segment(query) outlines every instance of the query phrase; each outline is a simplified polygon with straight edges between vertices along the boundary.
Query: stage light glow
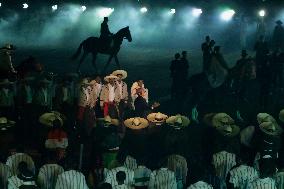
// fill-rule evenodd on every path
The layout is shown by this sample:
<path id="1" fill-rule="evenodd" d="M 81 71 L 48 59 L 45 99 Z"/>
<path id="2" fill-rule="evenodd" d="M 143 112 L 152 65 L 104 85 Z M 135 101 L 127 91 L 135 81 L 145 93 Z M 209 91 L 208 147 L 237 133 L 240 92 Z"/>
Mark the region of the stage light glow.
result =
<path id="1" fill-rule="evenodd" d="M 174 9 L 170 9 L 170 13 L 173 14 L 177 13 L 176 12 L 176 10 Z"/>
<path id="2" fill-rule="evenodd" d="M 227 21 L 231 20 L 235 13 L 235 11 L 231 9 L 229 10 L 223 11 L 220 16 L 221 19 L 225 21 Z"/>
<path id="3" fill-rule="evenodd" d="M 87 8 L 87 7 L 83 5 L 82 7 L 81 5 L 81 10 L 84 12 Z"/>
<path id="4" fill-rule="evenodd" d="M 197 8 L 193 8 L 192 13 L 193 16 L 195 17 L 199 17 L 202 13 L 202 9 Z"/>
<path id="5" fill-rule="evenodd" d="M 2 5 L 2 3 L 0 3 L 0 8 Z"/>
<path id="6" fill-rule="evenodd" d="M 52 9 L 53 11 L 57 10 L 58 6 L 56 5 L 52 5 Z"/>
<path id="7" fill-rule="evenodd" d="M 142 7 L 140 10 L 141 13 L 145 13 L 149 10 L 145 7 Z"/>
<path id="8" fill-rule="evenodd" d="M 266 14 L 265 10 L 260 10 L 258 14 L 259 14 L 260 17 L 264 17 Z"/>
<path id="9" fill-rule="evenodd" d="M 114 9 L 115 8 L 99 8 L 98 13 L 100 17 L 107 17 L 111 15 L 113 13 Z"/>
<path id="10" fill-rule="evenodd" d="M 30 6 L 26 3 L 23 3 L 23 8 L 26 9 Z"/>

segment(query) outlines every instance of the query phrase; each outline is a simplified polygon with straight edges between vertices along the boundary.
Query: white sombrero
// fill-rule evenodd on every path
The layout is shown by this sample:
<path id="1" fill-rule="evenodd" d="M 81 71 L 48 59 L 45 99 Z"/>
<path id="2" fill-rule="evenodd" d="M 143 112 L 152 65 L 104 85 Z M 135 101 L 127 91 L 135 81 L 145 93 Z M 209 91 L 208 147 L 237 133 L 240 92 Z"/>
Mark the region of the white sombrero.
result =
<path id="1" fill-rule="evenodd" d="M 97 121 L 98 123 L 105 127 L 107 127 L 111 125 L 118 126 L 119 126 L 120 123 L 118 119 L 113 119 L 109 116 L 107 116 L 103 118 L 98 118 Z"/>
<path id="2" fill-rule="evenodd" d="M 211 123 L 214 128 L 216 128 L 226 125 L 230 125 L 234 124 L 234 121 L 228 114 L 224 113 L 218 113 L 214 115 L 212 119 Z"/>
<path id="3" fill-rule="evenodd" d="M 11 120 L 9 120 L 5 117 L 0 117 L 0 129 L 3 130 L 7 130 L 7 128 L 14 126 L 16 122 Z"/>
<path id="4" fill-rule="evenodd" d="M 166 121 L 166 123 L 170 125 L 171 126 L 180 128 L 187 127 L 190 123 L 190 121 L 188 117 L 180 115 L 181 114 L 178 114 L 174 116 L 170 116 Z"/>
<path id="5" fill-rule="evenodd" d="M 127 72 L 124 70 L 117 70 L 115 71 L 111 74 L 115 76 L 122 75 L 122 79 L 128 78 L 127 77 Z"/>
<path id="6" fill-rule="evenodd" d="M 274 122 L 268 121 L 264 121 L 266 122 L 262 122 L 259 126 L 261 131 L 269 135 L 271 135 L 275 136 L 280 134 L 281 132 L 281 131 L 278 126 L 278 124 L 277 126 Z"/>
<path id="7" fill-rule="evenodd" d="M 164 123 L 168 118 L 168 116 L 162 113 L 158 112 L 159 113 L 150 113 L 147 117 L 148 121 L 152 123 L 154 123 L 158 125 Z"/>
<path id="8" fill-rule="evenodd" d="M 133 118 L 130 118 L 124 121 L 124 125 L 128 128 L 135 130 L 143 129 L 147 127 L 148 127 L 149 124 L 147 120 L 143 118 L 137 117 Z"/>
<path id="9" fill-rule="evenodd" d="M 46 126 L 53 127 L 53 121 L 57 119 L 60 121 L 62 127 L 63 125 L 63 120 L 62 118 L 58 113 L 54 112 L 48 112 L 50 113 L 45 113 L 40 116 L 39 118 L 39 122 L 44 125 Z"/>
<path id="10" fill-rule="evenodd" d="M 118 80 L 118 77 L 114 75 L 109 75 L 105 77 L 104 76 L 104 80 L 107 82 L 109 82 L 111 79 Z"/>

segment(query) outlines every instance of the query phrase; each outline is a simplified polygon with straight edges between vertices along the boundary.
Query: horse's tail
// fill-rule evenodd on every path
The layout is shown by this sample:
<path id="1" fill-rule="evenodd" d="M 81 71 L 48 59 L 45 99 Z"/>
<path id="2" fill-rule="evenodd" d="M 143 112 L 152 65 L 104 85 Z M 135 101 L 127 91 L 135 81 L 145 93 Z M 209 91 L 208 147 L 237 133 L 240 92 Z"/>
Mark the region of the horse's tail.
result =
<path id="1" fill-rule="evenodd" d="M 71 57 L 72 60 L 76 60 L 81 53 L 82 48 L 85 41 L 85 39 L 80 45 L 77 50 L 75 54 Z"/>

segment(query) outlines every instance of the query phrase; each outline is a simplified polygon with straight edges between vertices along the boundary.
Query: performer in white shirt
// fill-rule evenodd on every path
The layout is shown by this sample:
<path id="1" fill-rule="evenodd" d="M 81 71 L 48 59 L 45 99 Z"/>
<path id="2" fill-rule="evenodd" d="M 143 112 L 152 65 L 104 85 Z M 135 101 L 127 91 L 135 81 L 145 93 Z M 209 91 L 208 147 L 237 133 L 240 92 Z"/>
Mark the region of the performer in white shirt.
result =
<path id="1" fill-rule="evenodd" d="M 132 84 L 131 91 L 131 96 L 133 104 L 135 100 L 138 97 L 137 90 L 138 89 L 142 88 L 143 89 L 142 92 L 142 97 L 145 98 L 145 99 L 148 104 L 148 89 L 145 87 L 144 82 L 142 79 L 138 79 L 137 81 Z"/>

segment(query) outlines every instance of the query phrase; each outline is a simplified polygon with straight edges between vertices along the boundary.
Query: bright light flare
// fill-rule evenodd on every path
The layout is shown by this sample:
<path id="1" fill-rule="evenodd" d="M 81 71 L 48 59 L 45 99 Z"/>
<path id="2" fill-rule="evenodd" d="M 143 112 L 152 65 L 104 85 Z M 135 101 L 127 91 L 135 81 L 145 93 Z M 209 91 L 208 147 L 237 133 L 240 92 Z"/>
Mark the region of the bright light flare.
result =
<path id="1" fill-rule="evenodd" d="M 235 11 L 231 9 L 229 10 L 227 10 L 221 13 L 220 18 L 225 21 L 227 21 L 231 20 L 235 13 Z"/>
<path id="2" fill-rule="evenodd" d="M 0 8 L 2 5 L 2 3 L 0 3 Z"/>
<path id="3" fill-rule="evenodd" d="M 27 9 L 29 6 L 27 3 L 23 3 L 23 9 Z"/>
<path id="4" fill-rule="evenodd" d="M 87 7 L 83 5 L 82 7 L 81 5 L 81 10 L 84 12 L 87 8 Z"/>
<path id="5" fill-rule="evenodd" d="M 141 13 L 145 13 L 149 10 L 145 7 L 142 7 L 140 10 Z"/>
<path id="6" fill-rule="evenodd" d="M 111 15 L 114 11 L 114 8 L 100 8 L 98 11 L 99 16 L 102 17 L 107 17 Z"/>
<path id="7" fill-rule="evenodd" d="M 202 13 L 202 9 L 196 8 L 195 7 L 192 11 L 192 15 L 195 17 L 199 17 L 203 12 Z"/>
<path id="8" fill-rule="evenodd" d="M 57 10 L 58 6 L 56 5 L 52 5 L 52 9 L 53 11 Z"/>
<path id="9" fill-rule="evenodd" d="M 174 9 L 170 9 L 170 13 L 173 14 L 177 13 L 176 12 L 176 10 Z"/>
<path id="10" fill-rule="evenodd" d="M 265 10 L 260 10 L 258 14 L 259 14 L 260 17 L 264 17 L 266 14 Z"/>

